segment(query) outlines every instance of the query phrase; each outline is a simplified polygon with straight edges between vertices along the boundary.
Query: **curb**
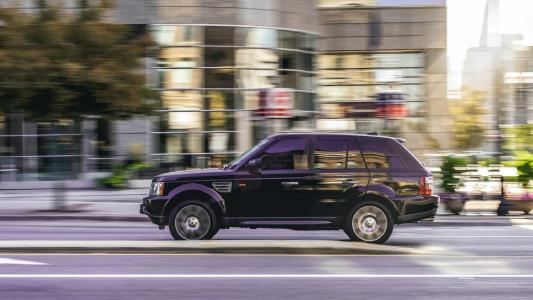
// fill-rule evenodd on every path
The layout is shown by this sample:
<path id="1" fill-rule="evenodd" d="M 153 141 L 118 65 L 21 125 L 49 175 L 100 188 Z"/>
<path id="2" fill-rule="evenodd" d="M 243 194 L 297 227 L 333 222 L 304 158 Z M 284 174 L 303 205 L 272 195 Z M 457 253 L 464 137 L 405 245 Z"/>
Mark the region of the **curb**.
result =
<path id="1" fill-rule="evenodd" d="M 153 254 L 157 253 L 164 254 L 255 254 L 261 255 L 276 254 L 311 255 L 398 255 L 423 254 L 418 250 L 400 246 L 377 245 L 345 241 L 270 241 L 266 242 L 250 241 L 243 241 L 219 240 L 217 241 L 0 241 L 0 253 L 84 253 Z"/>
<path id="2" fill-rule="evenodd" d="M 67 215 L 56 214 L 52 215 L 0 215 L 0 221 L 21 221 L 26 220 L 31 221 L 40 220 L 44 221 L 49 220 L 76 220 L 99 221 L 105 221 L 128 222 L 144 222 L 149 221 L 148 217 L 141 215 L 137 216 L 131 215 Z"/>

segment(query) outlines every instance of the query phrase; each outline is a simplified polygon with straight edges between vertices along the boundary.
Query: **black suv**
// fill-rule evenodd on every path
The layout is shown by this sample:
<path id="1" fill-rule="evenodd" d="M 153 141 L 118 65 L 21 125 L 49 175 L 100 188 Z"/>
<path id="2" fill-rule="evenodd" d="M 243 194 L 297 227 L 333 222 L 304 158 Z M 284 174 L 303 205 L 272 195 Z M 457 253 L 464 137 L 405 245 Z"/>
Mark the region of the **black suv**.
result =
<path id="1" fill-rule="evenodd" d="M 430 173 L 402 144 L 402 140 L 383 136 L 351 134 L 289 133 L 270 136 L 262 141 L 229 164 L 219 169 L 196 170 L 175 172 L 158 175 L 153 180 L 149 196 L 143 199 L 140 210 L 162 229 L 168 225 L 174 240 L 211 239 L 219 229 L 234 227 L 256 228 L 260 227 L 302 229 L 343 229 L 352 240 L 376 243 L 383 243 L 391 236 L 393 225 L 433 217 L 436 212 L 439 197 L 432 195 L 432 178 Z"/>

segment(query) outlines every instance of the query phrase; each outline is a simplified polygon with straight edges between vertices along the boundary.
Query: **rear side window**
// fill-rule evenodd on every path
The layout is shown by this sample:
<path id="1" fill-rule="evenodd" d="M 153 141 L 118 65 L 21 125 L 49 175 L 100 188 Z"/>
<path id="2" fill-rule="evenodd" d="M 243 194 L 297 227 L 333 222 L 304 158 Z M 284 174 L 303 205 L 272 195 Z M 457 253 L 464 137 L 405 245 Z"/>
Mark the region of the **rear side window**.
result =
<path id="1" fill-rule="evenodd" d="M 330 169 L 334 170 L 350 168 L 365 168 L 365 166 L 360 151 L 354 138 L 340 139 L 342 138 L 336 138 L 318 137 L 317 140 L 314 155 L 314 167 L 317 169 Z"/>
<path id="2" fill-rule="evenodd" d="M 389 140 L 384 138 L 376 138 L 358 137 L 359 144 L 365 160 L 366 164 L 368 168 L 385 169 L 402 169 L 406 168 L 402 160 L 398 155 L 393 147 L 389 144 Z"/>
<path id="3" fill-rule="evenodd" d="M 284 139 L 276 142 L 261 154 L 261 168 L 264 170 L 284 170 L 307 169 L 309 168 L 308 157 L 306 150 L 306 139 L 302 138 L 290 138 L 288 139 Z"/>

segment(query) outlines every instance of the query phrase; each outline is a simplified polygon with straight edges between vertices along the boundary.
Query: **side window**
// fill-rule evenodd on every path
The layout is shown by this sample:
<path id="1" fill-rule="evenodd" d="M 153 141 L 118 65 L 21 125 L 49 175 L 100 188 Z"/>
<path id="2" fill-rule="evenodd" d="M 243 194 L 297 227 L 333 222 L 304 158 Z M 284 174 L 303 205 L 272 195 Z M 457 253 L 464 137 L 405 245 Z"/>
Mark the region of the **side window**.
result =
<path id="1" fill-rule="evenodd" d="M 399 157 L 389 145 L 387 142 L 387 139 L 381 138 L 372 138 L 360 137 L 358 139 L 366 164 L 368 168 L 386 169 L 393 168 L 399 168 L 401 169 L 405 167 L 402 161 Z"/>
<path id="2" fill-rule="evenodd" d="M 318 137 L 316 145 L 314 155 L 314 167 L 318 169 L 346 169 L 346 144 L 345 140 L 341 139 L 334 139 L 322 138 Z"/>
<path id="3" fill-rule="evenodd" d="M 366 168 L 365 161 L 364 163 L 363 157 L 355 139 L 351 139 L 348 141 L 347 150 L 347 168 Z"/>
<path id="4" fill-rule="evenodd" d="M 318 137 L 315 150 L 314 165 L 316 169 L 334 169 L 357 168 L 365 168 L 364 162 L 355 139 L 338 139 L 324 138 Z"/>
<path id="5" fill-rule="evenodd" d="M 261 159 L 261 168 L 264 170 L 280 170 L 303 169 L 308 169 L 308 156 L 306 152 L 306 139 L 302 138 L 289 138 L 278 141 L 267 149 L 260 155 Z"/>

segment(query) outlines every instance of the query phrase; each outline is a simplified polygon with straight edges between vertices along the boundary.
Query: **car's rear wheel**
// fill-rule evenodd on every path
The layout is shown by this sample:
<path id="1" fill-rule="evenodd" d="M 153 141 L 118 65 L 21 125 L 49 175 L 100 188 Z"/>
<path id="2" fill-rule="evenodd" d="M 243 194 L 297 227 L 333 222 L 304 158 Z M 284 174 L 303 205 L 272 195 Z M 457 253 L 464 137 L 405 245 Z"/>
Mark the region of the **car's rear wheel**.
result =
<path id="1" fill-rule="evenodd" d="M 168 225 L 169 223 L 169 229 L 174 239 L 179 240 L 195 240 L 210 239 L 217 233 L 218 229 L 216 215 L 209 205 L 202 203 L 204 202 L 193 200 L 188 200 L 179 204 L 174 208 L 169 216 Z"/>
<path id="2" fill-rule="evenodd" d="M 387 207 L 377 202 L 369 201 L 365 201 L 354 206 L 346 216 L 344 230 L 351 240 L 372 243 L 378 243 L 380 244 L 386 242 L 392 233 L 394 224 L 391 213 Z"/>

